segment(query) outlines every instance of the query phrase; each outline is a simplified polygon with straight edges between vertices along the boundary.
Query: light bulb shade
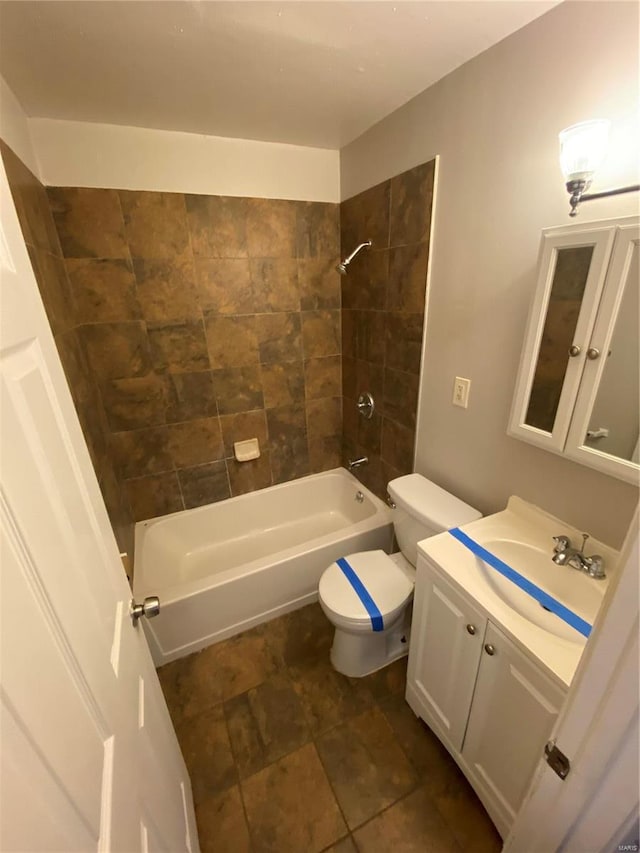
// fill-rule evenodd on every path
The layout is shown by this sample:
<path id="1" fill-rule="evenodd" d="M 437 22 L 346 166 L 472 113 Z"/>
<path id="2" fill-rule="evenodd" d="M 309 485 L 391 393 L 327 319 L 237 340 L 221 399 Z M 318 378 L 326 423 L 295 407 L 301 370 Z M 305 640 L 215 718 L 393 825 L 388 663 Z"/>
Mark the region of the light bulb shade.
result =
<path id="1" fill-rule="evenodd" d="M 593 120 L 573 125 L 565 129 L 559 134 L 560 144 L 560 164 L 566 182 L 575 181 L 583 181 L 590 183 L 595 172 L 602 163 L 606 155 L 610 122 L 606 120 Z"/>

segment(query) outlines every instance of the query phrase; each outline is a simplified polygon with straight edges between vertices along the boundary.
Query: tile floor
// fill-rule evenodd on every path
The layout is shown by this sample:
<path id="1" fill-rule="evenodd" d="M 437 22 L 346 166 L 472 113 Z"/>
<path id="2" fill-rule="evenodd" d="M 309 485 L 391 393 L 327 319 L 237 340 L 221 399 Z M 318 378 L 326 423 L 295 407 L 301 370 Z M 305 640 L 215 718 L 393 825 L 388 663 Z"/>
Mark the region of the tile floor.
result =
<path id="1" fill-rule="evenodd" d="M 161 668 L 158 673 L 191 777 L 202 853 L 357 853 L 490 853 L 501 850 L 501 840 L 475 794 L 436 737 L 413 714 L 404 699 L 406 658 L 364 679 L 348 679 L 333 671 L 328 660 L 333 630 L 316 603 Z"/>

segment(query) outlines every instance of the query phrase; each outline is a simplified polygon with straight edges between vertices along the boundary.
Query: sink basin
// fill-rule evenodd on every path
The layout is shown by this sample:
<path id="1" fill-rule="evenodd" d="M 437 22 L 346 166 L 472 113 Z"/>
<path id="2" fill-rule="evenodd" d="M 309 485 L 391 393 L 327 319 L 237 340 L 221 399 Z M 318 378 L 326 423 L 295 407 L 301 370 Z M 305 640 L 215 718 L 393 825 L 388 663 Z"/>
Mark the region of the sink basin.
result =
<path id="1" fill-rule="evenodd" d="M 583 573 L 569 566 L 558 566 L 552 560 L 552 549 L 543 550 L 533 545 L 504 538 L 487 539 L 481 543 L 484 548 L 587 622 L 592 625 L 604 596 L 604 584 L 599 588 L 600 581 L 595 581 Z M 528 620 L 555 635 L 583 646 L 587 639 L 557 615 L 549 611 L 535 599 L 482 560 L 476 557 L 481 572 L 489 586 L 506 604 Z"/>

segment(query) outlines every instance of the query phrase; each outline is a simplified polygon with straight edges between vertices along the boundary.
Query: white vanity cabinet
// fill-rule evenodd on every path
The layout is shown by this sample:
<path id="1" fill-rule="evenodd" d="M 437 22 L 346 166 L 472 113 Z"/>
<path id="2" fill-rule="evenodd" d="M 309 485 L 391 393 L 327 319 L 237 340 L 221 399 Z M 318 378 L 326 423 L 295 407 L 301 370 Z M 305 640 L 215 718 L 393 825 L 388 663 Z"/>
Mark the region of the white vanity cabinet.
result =
<path id="1" fill-rule="evenodd" d="M 417 571 L 407 681 L 407 699 L 415 713 L 427 721 L 437 724 L 437 731 L 456 751 L 461 749 L 468 719 L 487 621 L 483 613 L 449 584 L 431 572 Z"/>
<path id="2" fill-rule="evenodd" d="M 503 837 L 508 833 L 565 696 L 566 691 L 546 675 L 541 668 L 492 623 L 484 611 L 448 581 L 420 554 L 418 561 L 407 682 L 406 698 L 413 711 L 429 725 L 449 750 L 473 786 Z"/>
<path id="3" fill-rule="evenodd" d="M 462 752 L 476 787 L 480 786 L 495 802 L 511 824 L 522 802 L 532 775 L 565 697 L 565 692 L 549 679 L 534 662 L 518 648 L 492 623 L 488 621 Z"/>

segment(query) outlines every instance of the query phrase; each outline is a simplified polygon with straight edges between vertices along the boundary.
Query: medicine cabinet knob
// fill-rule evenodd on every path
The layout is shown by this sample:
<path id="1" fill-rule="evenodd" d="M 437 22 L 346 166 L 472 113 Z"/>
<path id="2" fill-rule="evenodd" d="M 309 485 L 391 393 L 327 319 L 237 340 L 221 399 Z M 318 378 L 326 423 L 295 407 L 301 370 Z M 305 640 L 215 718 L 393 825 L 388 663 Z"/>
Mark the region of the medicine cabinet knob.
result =
<path id="1" fill-rule="evenodd" d="M 495 653 L 495 647 L 491 644 L 486 644 L 484 647 L 485 651 L 488 655 L 493 656 Z"/>
<path id="2" fill-rule="evenodd" d="M 581 351 L 581 347 L 575 344 L 570 347 L 568 352 L 571 357 L 575 357 L 579 355 Z"/>
<path id="3" fill-rule="evenodd" d="M 600 350 L 592 347 L 587 350 L 587 357 L 591 360 L 595 360 L 599 358 L 600 354 Z"/>
<path id="4" fill-rule="evenodd" d="M 471 635 L 475 635 L 476 631 L 476 627 L 472 624 L 467 624 L 466 627 L 467 632 Z"/>

